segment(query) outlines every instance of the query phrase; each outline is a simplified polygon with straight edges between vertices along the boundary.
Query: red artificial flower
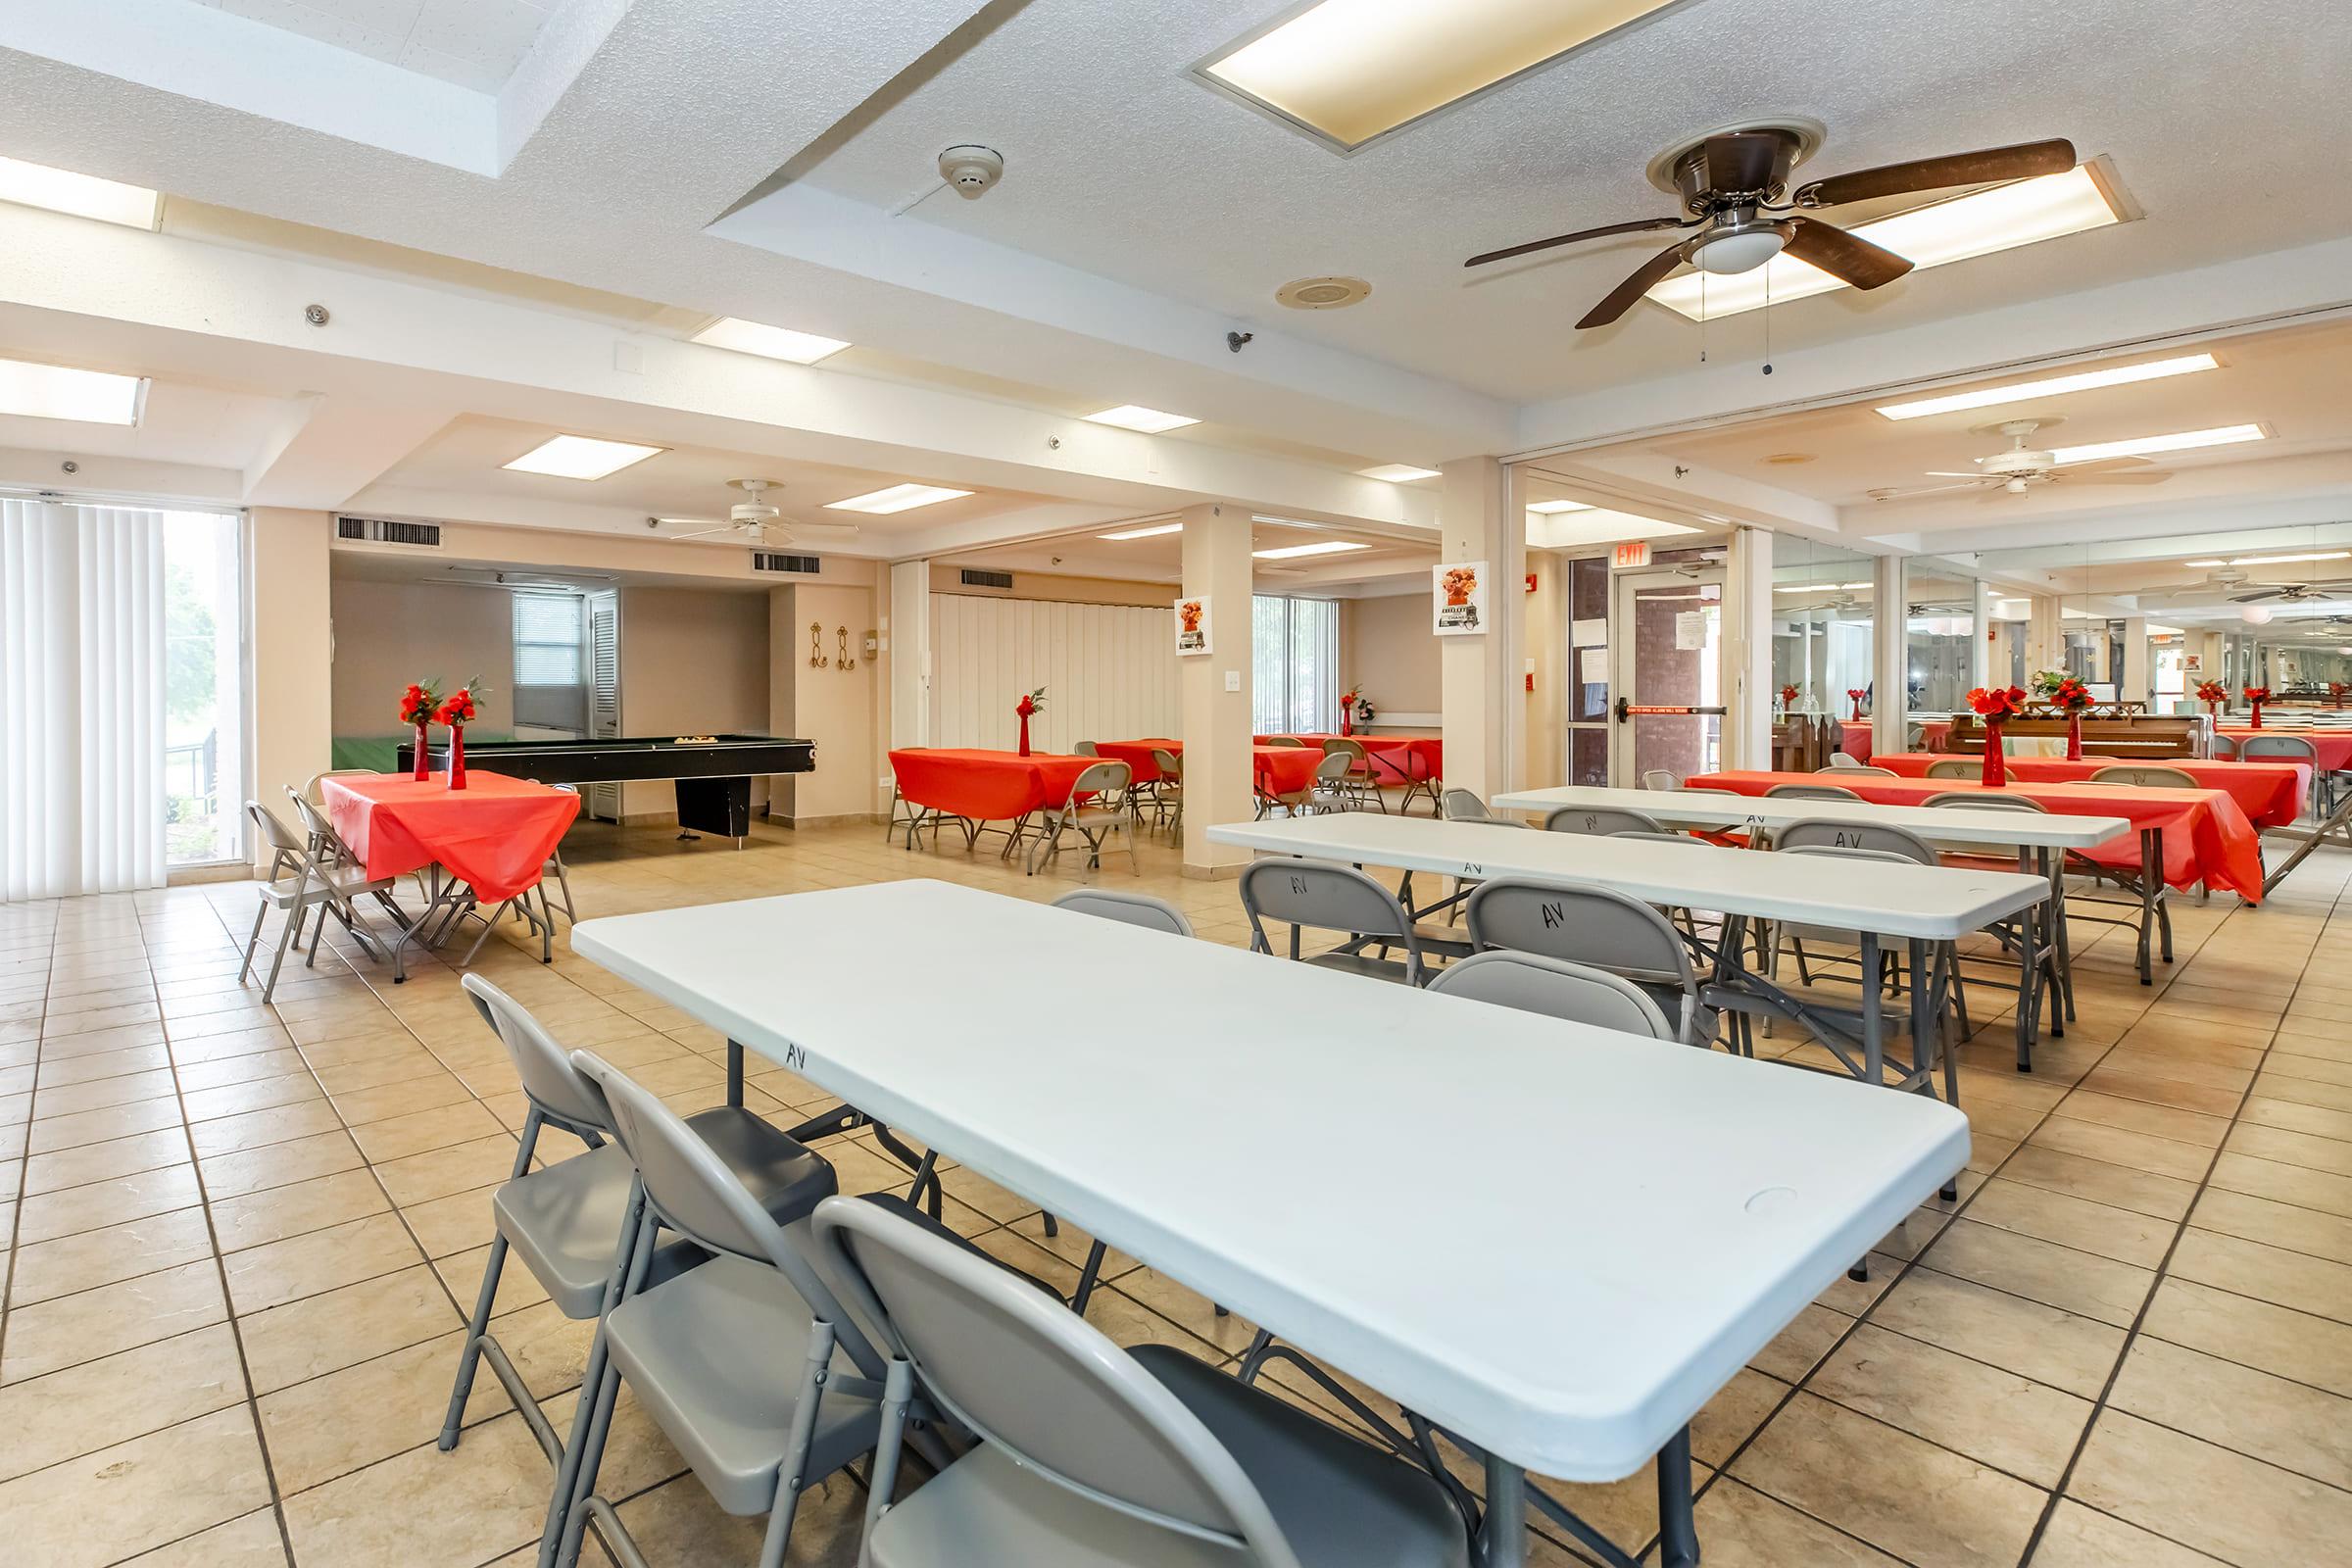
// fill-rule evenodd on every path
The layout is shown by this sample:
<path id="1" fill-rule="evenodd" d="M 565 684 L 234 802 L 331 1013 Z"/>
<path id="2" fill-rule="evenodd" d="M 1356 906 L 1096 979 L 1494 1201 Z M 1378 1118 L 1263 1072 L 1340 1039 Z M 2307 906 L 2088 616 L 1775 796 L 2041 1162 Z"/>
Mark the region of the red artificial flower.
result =
<path id="1" fill-rule="evenodd" d="M 1780 690 L 1780 694 L 1785 704 L 1793 705 L 1799 696 L 1799 688 L 1794 685 L 1785 685 Z"/>
<path id="2" fill-rule="evenodd" d="M 2204 680 L 2196 687 L 2195 694 L 2199 700 L 2211 703 L 2217 703 L 2227 700 L 2227 689 L 2223 682 L 2218 680 Z"/>
<path id="3" fill-rule="evenodd" d="M 2052 709 L 2071 713 L 2082 711 L 2093 706 L 2094 700 L 2087 687 L 2071 676 L 2062 680 L 2047 693 L 2046 701 Z"/>
<path id="4" fill-rule="evenodd" d="M 2024 710 L 2027 693 L 2021 687 L 2011 686 L 2004 688 L 1974 688 L 1967 695 L 1967 699 L 1974 711 L 1985 717 L 2006 717 L 2021 714 Z"/>
<path id="5" fill-rule="evenodd" d="M 2248 686 L 2242 689 L 2241 695 L 2250 704 L 2256 705 L 2270 702 L 2272 694 L 2267 686 Z"/>

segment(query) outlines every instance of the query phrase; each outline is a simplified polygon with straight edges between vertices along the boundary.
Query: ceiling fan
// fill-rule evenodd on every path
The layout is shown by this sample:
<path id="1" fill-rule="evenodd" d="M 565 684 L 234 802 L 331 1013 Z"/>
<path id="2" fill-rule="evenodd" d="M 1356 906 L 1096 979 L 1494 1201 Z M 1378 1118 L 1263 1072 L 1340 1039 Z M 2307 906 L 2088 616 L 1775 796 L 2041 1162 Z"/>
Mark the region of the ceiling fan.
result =
<path id="1" fill-rule="evenodd" d="M 2251 604 L 2274 600 L 2285 605 L 2295 605 L 2307 600 L 2333 598 L 2352 588 L 2352 578 L 2266 586 L 2249 593 L 2230 595 L 2230 603 Z"/>
<path id="2" fill-rule="evenodd" d="M 1806 604 L 1777 607 L 1781 613 L 1807 613 L 1827 611 L 1836 618 L 1842 618 L 1847 612 L 1864 608 L 1854 591 L 1847 589 L 1838 589 L 1826 599 Z"/>
<path id="3" fill-rule="evenodd" d="M 784 517 L 781 508 L 767 498 L 765 491 L 782 488 L 780 481 L 759 478 L 728 479 L 729 486 L 742 492 L 745 498 L 729 507 L 727 522 L 668 536 L 679 541 L 731 533 L 753 546 L 773 545 L 846 543 L 859 533 L 856 524 L 809 522 Z M 648 516 L 648 526 L 658 528 L 665 522 L 697 520 Z"/>
<path id="4" fill-rule="evenodd" d="M 2150 599 L 2169 600 L 2181 598 L 2226 596 L 2253 579 L 2244 569 L 2224 566 L 2211 569 L 2202 579 L 2180 587 L 2143 596 Z"/>
<path id="5" fill-rule="evenodd" d="M 2005 420 L 1981 432 L 2005 436 L 2011 444 L 2005 450 L 1973 460 L 1977 467 L 1971 472 L 1929 470 L 1926 476 L 1959 481 L 1931 487 L 1875 489 L 1868 494 L 1878 501 L 1971 489 L 1983 490 L 1986 499 L 2025 493 L 2034 488 L 2056 482 L 2107 484 L 2154 484 L 2172 478 L 2172 471 L 2155 468 L 2145 458 L 2130 457 L 2062 465 L 2053 451 L 2028 445 L 2036 432 L 2063 421 L 2055 418 Z"/>
<path id="6" fill-rule="evenodd" d="M 1686 261 L 1709 272 L 1737 274 L 1762 266 L 1784 250 L 1861 291 L 1878 288 L 1911 270 L 1912 262 L 1846 230 L 1804 215 L 1820 209 L 1915 193 L 2018 180 L 2067 172 L 2077 164 L 2075 148 L 2061 138 L 1882 166 L 1814 181 L 1789 191 L 1790 172 L 1820 145 L 1821 126 L 1790 123 L 1730 129 L 1680 145 L 1650 164 L 1650 182 L 1681 197 L 1684 215 L 1620 222 L 1533 241 L 1471 257 L 1464 267 L 1477 267 L 1592 238 L 1670 229 L 1697 230 L 1648 260 L 1576 323 L 1581 330 L 1612 323 L 1665 276 Z"/>

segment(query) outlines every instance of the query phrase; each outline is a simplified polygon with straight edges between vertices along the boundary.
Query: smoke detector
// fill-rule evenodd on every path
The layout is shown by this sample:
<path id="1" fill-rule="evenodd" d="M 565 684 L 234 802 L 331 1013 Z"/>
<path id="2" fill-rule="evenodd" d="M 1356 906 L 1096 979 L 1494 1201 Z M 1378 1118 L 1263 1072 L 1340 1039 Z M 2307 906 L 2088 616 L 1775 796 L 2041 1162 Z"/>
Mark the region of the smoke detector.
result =
<path id="1" fill-rule="evenodd" d="M 976 200 L 994 186 L 1003 176 L 1004 165 L 1002 155 L 995 150 L 978 144 L 958 144 L 943 151 L 937 162 L 942 178 L 965 200 Z"/>
<path id="2" fill-rule="evenodd" d="M 1295 280 L 1280 287 L 1275 296 L 1279 303 L 1289 308 L 1304 310 L 1326 310 L 1353 306 L 1369 296 L 1371 285 L 1363 279 L 1348 276 L 1321 276 Z"/>

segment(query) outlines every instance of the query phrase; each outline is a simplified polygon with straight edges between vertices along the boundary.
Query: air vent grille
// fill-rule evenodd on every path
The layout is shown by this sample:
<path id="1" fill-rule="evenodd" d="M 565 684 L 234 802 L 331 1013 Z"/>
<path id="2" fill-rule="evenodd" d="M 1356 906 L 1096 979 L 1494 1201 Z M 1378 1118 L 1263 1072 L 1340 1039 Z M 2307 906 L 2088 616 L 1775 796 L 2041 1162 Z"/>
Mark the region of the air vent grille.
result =
<path id="1" fill-rule="evenodd" d="M 960 570 L 960 582 L 962 586 L 1009 590 L 1014 586 L 1011 572 L 965 568 Z"/>
<path id="2" fill-rule="evenodd" d="M 752 558 L 754 570 L 815 575 L 820 572 L 821 563 L 817 556 L 755 551 Z"/>
<path id="3" fill-rule="evenodd" d="M 394 544 L 414 547 L 437 549 L 441 547 L 441 525 L 434 523 L 340 515 L 335 518 L 338 539 Z"/>

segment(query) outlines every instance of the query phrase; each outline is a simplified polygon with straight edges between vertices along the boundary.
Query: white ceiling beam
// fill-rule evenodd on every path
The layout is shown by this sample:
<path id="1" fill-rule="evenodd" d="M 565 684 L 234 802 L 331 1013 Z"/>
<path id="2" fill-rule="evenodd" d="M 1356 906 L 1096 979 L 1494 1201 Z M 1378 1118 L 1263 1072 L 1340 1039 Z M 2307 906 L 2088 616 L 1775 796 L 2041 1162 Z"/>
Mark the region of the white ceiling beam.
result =
<path id="1" fill-rule="evenodd" d="M 250 505 L 320 510 L 338 508 L 449 422 L 447 408 L 409 409 L 351 399 L 310 394 L 288 401 L 285 416 L 243 466 L 240 498 Z"/>

